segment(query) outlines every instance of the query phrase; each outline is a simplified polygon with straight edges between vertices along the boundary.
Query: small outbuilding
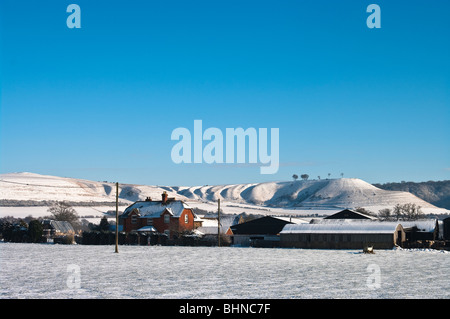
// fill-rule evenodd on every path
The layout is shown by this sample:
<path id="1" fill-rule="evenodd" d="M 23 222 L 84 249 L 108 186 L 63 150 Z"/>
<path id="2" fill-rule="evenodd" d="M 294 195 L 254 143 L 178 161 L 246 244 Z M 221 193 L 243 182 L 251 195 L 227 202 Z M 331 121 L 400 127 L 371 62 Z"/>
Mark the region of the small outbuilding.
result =
<path id="1" fill-rule="evenodd" d="M 405 221 L 399 221 L 402 225 L 406 233 L 406 238 L 408 242 L 423 241 L 433 241 L 439 239 L 439 224 L 437 219 L 425 219 L 427 220 Z"/>
<path id="2" fill-rule="evenodd" d="M 335 223 L 305 224 L 287 224 L 280 233 L 280 246 L 285 247 L 322 249 L 362 249 L 366 246 L 371 246 L 375 249 L 391 249 L 396 246 L 401 246 L 406 239 L 405 232 L 401 224 L 397 223 L 368 221 L 369 222 Z"/>
<path id="3" fill-rule="evenodd" d="M 49 237 L 55 237 L 68 235 L 72 235 L 76 234 L 74 229 L 70 223 L 66 221 L 61 221 L 44 219 L 42 223 L 43 225 L 44 236 Z"/>

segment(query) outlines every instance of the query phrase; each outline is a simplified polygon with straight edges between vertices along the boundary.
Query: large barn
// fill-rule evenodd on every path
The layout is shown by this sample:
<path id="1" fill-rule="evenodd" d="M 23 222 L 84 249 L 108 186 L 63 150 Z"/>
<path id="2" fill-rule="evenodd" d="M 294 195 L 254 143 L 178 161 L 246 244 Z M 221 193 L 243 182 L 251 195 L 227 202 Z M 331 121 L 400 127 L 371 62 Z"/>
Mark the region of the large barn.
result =
<path id="1" fill-rule="evenodd" d="M 391 249 L 398 244 L 400 247 L 406 238 L 402 225 L 398 223 L 367 221 L 369 222 L 335 223 L 303 224 L 287 224 L 280 233 L 280 246 L 285 247 L 322 249 L 362 249 L 366 246 L 373 246 L 374 249 Z"/>
<path id="2" fill-rule="evenodd" d="M 257 247 L 266 246 L 278 246 L 279 242 L 279 234 L 285 225 L 293 223 L 292 219 L 279 217 L 266 216 L 249 221 L 231 226 L 228 233 L 231 237 L 232 245 L 247 246 L 259 246 Z"/>

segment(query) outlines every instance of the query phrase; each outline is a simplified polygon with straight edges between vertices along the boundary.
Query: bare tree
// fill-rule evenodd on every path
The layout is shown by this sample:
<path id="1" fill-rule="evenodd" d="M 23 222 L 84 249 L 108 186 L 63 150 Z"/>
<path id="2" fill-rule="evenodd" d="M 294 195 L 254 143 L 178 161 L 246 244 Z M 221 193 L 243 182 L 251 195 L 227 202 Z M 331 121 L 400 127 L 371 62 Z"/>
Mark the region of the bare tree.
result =
<path id="1" fill-rule="evenodd" d="M 402 207 L 400 204 L 396 204 L 393 209 L 393 215 L 396 220 L 398 220 L 402 219 L 403 212 Z"/>
<path id="2" fill-rule="evenodd" d="M 398 220 L 416 220 L 424 217 L 424 214 L 422 210 L 421 211 L 421 206 L 417 206 L 416 204 L 410 203 L 405 203 L 407 204 L 399 205 L 401 204 L 396 204 L 393 210 L 393 216 Z"/>
<path id="3" fill-rule="evenodd" d="M 365 208 L 361 207 L 357 207 L 356 206 L 355 211 L 366 215 L 375 217 L 377 215 L 374 212 L 370 211 Z"/>
<path id="4" fill-rule="evenodd" d="M 50 209 L 46 210 L 52 214 L 49 218 L 59 221 L 66 221 L 68 222 L 75 228 L 79 226 L 79 217 L 74 208 L 68 204 L 62 201 L 58 201 L 48 208 Z"/>
<path id="5" fill-rule="evenodd" d="M 382 220 L 383 220 L 387 221 L 392 219 L 392 210 L 388 208 L 383 209 L 379 210 L 378 217 Z"/>
<path id="6" fill-rule="evenodd" d="M 416 205 L 417 204 L 410 203 L 408 203 L 403 205 L 403 215 L 405 220 L 416 220 L 424 217 L 424 215 L 422 211 L 421 212 L 421 207 Z"/>

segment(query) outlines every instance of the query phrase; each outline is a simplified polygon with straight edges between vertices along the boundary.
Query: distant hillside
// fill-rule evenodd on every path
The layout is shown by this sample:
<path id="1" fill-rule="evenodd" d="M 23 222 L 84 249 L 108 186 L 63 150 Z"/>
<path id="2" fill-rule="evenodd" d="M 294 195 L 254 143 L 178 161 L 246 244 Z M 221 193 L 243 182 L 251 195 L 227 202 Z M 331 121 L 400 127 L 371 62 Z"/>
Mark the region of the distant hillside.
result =
<path id="1" fill-rule="evenodd" d="M 425 208 L 436 208 L 436 207 L 408 192 L 389 191 L 378 188 L 360 179 L 352 178 L 279 182 L 269 182 L 252 184 L 219 185 L 211 186 L 171 187 L 172 191 L 192 200 L 215 201 L 219 199 L 229 202 L 249 204 L 271 207 L 293 207 L 307 209 L 340 208 L 373 207 L 392 207 L 397 204 L 414 203 Z"/>
<path id="2" fill-rule="evenodd" d="M 157 186 L 147 185 L 119 184 L 119 200 L 122 205 L 128 205 L 138 200 L 145 200 L 148 196 L 156 200 L 161 198 L 161 194 L 165 191 L 172 197 L 190 202 L 195 206 L 206 203 L 215 203 L 219 198 L 224 205 L 248 205 L 253 207 L 280 208 L 295 210 L 336 210 L 346 208 L 362 207 L 375 212 L 383 208 L 391 208 L 398 204 L 413 203 L 422 207 L 425 213 L 435 212 L 444 213 L 445 209 L 439 207 L 449 206 L 450 182 L 446 184 L 447 202 L 443 201 L 444 186 L 439 188 L 439 181 L 434 189 L 426 188 L 419 192 L 414 190 L 412 186 L 408 187 L 409 183 L 400 183 L 399 186 L 406 187 L 402 191 L 386 189 L 390 184 L 386 184 L 381 187 L 377 187 L 357 178 L 341 178 L 339 179 L 313 180 L 305 180 L 205 186 Z M 88 207 L 103 206 L 99 211 L 112 207 L 116 196 L 114 183 L 93 181 L 88 180 L 44 175 L 23 172 L 19 173 L 0 174 L 0 208 L 5 215 L 10 210 L 4 207 L 20 207 L 47 206 L 53 201 L 64 201 L 69 202 L 78 207 Z"/>
<path id="3" fill-rule="evenodd" d="M 374 186 L 385 190 L 410 192 L 411 193 L 427 202 L 428 202 L 438 207 L 450 209 L 450 179 L 445 181 L 438 181 L 418 182 L 420 183 L 412 182 L 391 183 L 381 184 L 373 184 Z"/>

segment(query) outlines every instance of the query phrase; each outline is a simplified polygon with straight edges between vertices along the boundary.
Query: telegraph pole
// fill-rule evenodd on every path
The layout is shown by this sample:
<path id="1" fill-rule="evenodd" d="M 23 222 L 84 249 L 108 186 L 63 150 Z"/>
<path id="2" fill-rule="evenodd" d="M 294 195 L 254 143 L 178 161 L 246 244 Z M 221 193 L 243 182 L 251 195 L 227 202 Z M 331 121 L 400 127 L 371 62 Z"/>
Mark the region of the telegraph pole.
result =
<path id="1" fill-rule="evenodd" d="M 220 199 L 218 199 L 218 245 L 220 248 Z"/>
<path id="2" fill-rule="evenodd" d="M 115 237 L 115 253 L 118 253 L 118 234 L 119 236 L 118 230 L 119 226 L 118 209 L 118 189 L 119 184 L 120 183 L 116 182 L 116 220 Z"/>

